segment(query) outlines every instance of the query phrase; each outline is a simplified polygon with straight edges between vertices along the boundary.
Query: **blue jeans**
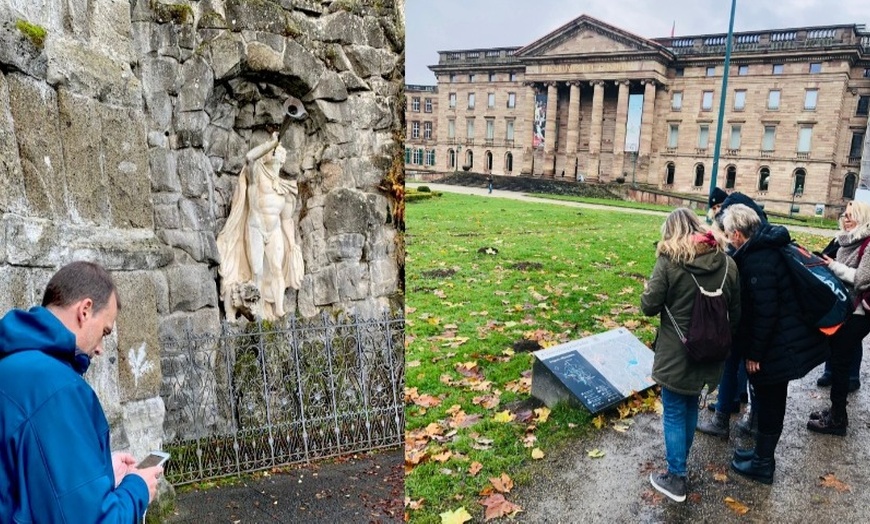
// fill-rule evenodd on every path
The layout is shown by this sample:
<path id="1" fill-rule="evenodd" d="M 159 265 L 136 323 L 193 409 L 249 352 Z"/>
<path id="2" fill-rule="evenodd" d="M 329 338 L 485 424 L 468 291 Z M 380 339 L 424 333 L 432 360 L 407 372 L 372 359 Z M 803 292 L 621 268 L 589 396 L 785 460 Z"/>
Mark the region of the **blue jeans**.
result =
<path id="1" fill-rule="evenodd" d="M 675 475 L 686 477 L 686 471 L 687 457 L 692 445 L 698 418 L 698 409 L 699 395 L 685 395 L 671 391 L 662 386 L 663 424 L 668 472 Z"/>
<path id="2" fill-rule="evenodd" d="M 730 415 L 733 412 L 737 411 L 738 406 L 736 401 L 742 393 L 746 393 L 747 389 L 747 374 L 745 368 L 745 363 L 743 359 L 736 351 L 732 351 L 729 355 L 725 362 L 723 373 L 718 386 L 718 393 L 717 397 L 716 410 Z"/>

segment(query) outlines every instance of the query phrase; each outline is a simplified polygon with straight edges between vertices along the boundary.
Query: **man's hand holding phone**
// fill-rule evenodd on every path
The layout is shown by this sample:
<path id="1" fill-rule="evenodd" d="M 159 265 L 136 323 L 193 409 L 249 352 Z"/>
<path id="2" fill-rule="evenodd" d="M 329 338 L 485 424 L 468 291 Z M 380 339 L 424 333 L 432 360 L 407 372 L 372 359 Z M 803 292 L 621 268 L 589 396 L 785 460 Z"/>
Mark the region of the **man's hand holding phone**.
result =
<path id="1" fill-rule="evenodd" d="M 149 502 L 154 500 L 156 494 L 158 479 L 163 471 L 163 464 L 171 456 L 167 453 L 159 451 L 151 451 L 147 457 L 134 467 L 130 469 L 129 473 L 138 475 L 142 477 L 148 487 L 149 493 Z"/>

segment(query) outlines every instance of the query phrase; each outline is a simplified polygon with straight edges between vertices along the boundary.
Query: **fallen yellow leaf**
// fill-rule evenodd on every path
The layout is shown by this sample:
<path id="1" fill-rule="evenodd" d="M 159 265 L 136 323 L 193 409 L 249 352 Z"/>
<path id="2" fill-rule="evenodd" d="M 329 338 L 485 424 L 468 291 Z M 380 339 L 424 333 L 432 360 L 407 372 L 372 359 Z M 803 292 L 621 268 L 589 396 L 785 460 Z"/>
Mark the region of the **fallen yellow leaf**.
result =
<path id="1" fill-rule="evenodd" d="M 548 407 L 541 407 L 543 408 L 534 409 L 534 413 L 537 415 L 536 420 L 537 423 L 543 423 L 547 421 L 551 411 Z"/>
<path id="2" fill-rule="evenodd" d="M 536 460 L 540 460 L 541 459 L 545 456 L 543 452 L 540 448 L 534 448 L 531 453 L 531 457 Z"/>
<path id="3" fill-rule="evenodd" d="M 474 461 L 470 466 L 468 471 L 471 476 L 475 476 L 482 470 L 483 466 L 480 462 Z"/>
<path id="4" fill-rule="evenodd" d="M 513 421 L 517 417 L 507 409 L 503 411 L 499 412 L 493 417 L 494 422 L 508 423 Z"/>
<path id="5" fill-rule="evenodd" d="M 726 497 L 724 500 L 727 506 L 733 511 L 739 515 L 743 515 L 747 513 L 749 509 L 746 505 L 730 497 Z"/>
<path id="6" fill-rule="evenodd" d="M 600 458 L 605 456 L 605 452 L 600 450 L 596 447 L 595 449 L 587 451 L 587 455 L 591 458 Z"/>
<path id="7" fill-rule="evenodd" d="M 465 522 L 470 521 L 472 517 L 463 506 L 455 510 L 446 512 L 440 514 L 442 524 L 461 524 Z"/>

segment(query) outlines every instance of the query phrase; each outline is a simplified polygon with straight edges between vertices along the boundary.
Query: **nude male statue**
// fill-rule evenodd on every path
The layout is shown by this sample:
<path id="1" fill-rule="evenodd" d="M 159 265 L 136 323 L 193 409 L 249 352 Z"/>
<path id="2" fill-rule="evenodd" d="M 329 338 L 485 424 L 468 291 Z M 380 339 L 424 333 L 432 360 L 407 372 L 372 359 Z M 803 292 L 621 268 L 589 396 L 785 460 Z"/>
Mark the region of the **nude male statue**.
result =
<path id="1" fill-rule="evenodd" d="M 230 214 L 217 240 L 221 261 L 219 272 L 222 277 L 222 293 L 228 321 L 235 320 L 237 312 L 260 319 L 274 320 L 285 316 L 284 297 L 287 288 L 300 289 L 304 267 L 300 246 L 295 241 L 295 227 L 293 219 L 298 191 L 296 182 L 279 178 L 280 171 L 286 158 L 286 149 L 281 145 L 278 133 L 273 133 L 270 140 L 250 150 L 246 156 L 246 164 L 239 176 L 239 181 L 233 196 Z M 253 295 L 253 311 L 246 311 L 245 298 Z M 251 285 L 259 292 L 260 300 L 256 301 L 256 293 L 250 289 Z"/>

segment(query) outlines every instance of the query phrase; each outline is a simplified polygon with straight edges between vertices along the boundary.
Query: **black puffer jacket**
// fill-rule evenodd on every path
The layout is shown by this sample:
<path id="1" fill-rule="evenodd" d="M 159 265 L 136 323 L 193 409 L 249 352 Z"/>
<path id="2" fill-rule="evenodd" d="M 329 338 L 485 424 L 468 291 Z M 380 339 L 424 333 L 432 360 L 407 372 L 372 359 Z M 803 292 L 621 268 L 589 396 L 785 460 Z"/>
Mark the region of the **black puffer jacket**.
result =
<path id="1" fill-rule="evenodd" d="M 790 235 L 785 227 L 765 224 L 750 240 L 734 253 L 733 257 L 738 265 L 741 283 L 741 319 L 733 350 L 740 352 L 743 358 L 760 362 L 760 371 L 750 376 L 751 382 L 759 384 L 771 384 L 780 383 L 805 376 L 808 372 L 827 359 L 829 350 L 827 338 L 816 328 L 808 325 L 801 319 L 801 312 L 791 280 L 788 267 L 778 249 L 790 242 Z"/>

